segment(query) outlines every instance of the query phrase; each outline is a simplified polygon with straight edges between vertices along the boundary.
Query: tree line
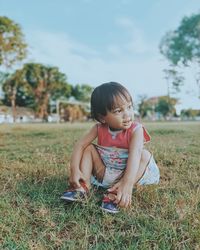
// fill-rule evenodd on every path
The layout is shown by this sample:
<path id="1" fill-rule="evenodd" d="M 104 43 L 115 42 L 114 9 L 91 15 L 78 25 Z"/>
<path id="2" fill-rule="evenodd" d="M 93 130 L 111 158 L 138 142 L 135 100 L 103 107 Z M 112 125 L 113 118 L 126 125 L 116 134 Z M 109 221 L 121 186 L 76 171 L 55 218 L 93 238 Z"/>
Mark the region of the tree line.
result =
<path id="1" fill-rule="evenodd" d="M 35 111 L 36 117 L 43 119 L 47 118 L 49 111 L 49 100 L 56 100 L 62 97 L 66 98 L 73 96 L 78 100 L 88 102 L 90 98 L 92 87 L 87 84 L 78 84 L 74 86 L 67 81 L 67 76 L 60 71 L 58 67 L 47 66 L 40 63 L 25 63 L 21 69 L 18 69 L 11 73 L 8 72 L 16 63 L 25 59 L 27 55 L 27 49 L 28 45 L 25 41 L 24 36 L 19 25 L 7 17 L 0 17 L 0 66 L 4 66 L 7 70 L 7 72 L 0 71 L 0 80 L 4 94 L 4 98 L 0 101 L 5 105 L 12 106 L 14 121 L 16 117 L 16 106 L 30 107 Z"/>
<path id="2" fill-rule="evenodd" d="M 13 114 L 15 120 L 16 106 L 21 106 L 30 107 L 35 111 L 36 117 L 44 119 L 48 116 L 49 100 L 55 100 L 62 97 L 67 98 L 73 95 L 77 100 L 84 101 L 89 101 L 92 88 L 89 84 L 78 84 L 74 86 L 69 83 L 65 74 L 61 72 L 58 67 L 50 66 L 39 63 L 27 63 L 23 64 L 22 68 L 9 73 L 16 63 L 23 61 L 27 57 L 28 51 L 28 45 L 25 41 L 20 25 L 16 23 L 12 20 L 4 16 L 0 16 L 0 67 L 3 66 L 7 72 L 0 71 L 0 81 L 4 95 L 1 101 L 4 105 L 12 106 Z M 168 92 L 166 96 L 159 99 L 158 102 L 154 108 L 156 112 L 160 112 L 165 116 L 170 114 L 174 114 L 174 107 L 177 102 L 176 99 L 170 96 L 171 90 L 179 92 L 184 83 L 184 74 L 181 73 L 184 67 L 190 67 L 194 64 L 198 64 L 198 69 L 195 75 L 195 79 L 199 90 L 199 98 L 200 96 L 200 14 L 198 13 L 188 17 L 184 17 L 177 29 L 166 33 L 161 40 L 160 45 L 160 52 L 169 61 L 169 69 L 164 69 L 164 73 L 168 86 Z M 142 116 L 146 115 L 148 110 L 152 109 L 147 99 L 142 98 L 139 106 L 139 110 Z"/>

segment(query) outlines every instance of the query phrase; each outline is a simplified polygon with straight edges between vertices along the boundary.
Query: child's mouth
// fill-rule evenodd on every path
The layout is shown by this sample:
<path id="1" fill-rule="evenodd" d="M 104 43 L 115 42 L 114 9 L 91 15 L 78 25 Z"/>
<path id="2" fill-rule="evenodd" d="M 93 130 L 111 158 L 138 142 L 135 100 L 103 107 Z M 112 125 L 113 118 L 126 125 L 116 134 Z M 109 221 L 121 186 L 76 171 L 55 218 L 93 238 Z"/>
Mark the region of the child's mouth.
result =
<path id="1" fill-rule="evenodd" d="M 126 126 L 130 124 L 131 120 L 127 120 L 129 121 L 125 121 L 122 123 Z"/>

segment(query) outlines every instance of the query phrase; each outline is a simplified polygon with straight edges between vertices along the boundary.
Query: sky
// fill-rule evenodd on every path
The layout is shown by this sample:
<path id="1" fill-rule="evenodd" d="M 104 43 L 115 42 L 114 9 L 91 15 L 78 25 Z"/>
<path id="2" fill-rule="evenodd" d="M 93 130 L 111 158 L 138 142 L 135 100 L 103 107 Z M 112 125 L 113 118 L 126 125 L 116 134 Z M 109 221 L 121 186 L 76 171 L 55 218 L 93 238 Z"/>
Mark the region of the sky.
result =
<path id="1" fill-rule="evenodd" d="M 159 45 L 162 38 L 168 31 L 176 29 L 184 16 L 189 16 L 200 11 L 200 0 L 88 0 L 0 0 L 0 16 L 6 16 L 20 25 L 28 46 L 29 55 L 25 62 L 33 62 L 58 67 L 60 71 L 66 74 L 69 83 L 73 85 L 80 84 L 88 84 L 94 87 L 106 82 L 114 81 L 122 83 L 130 92 L 133 96 L 133 98 L 137 103 L 140 96 L 154 97 L 167 94 L 167 84 L 164 78 L 163 70 L 169 67 L 166 59 L 159 53 Z M 177 110 L 191 108 L 200 109 L 200 99 L 198 99 L 198 89 L 194 79 L 194 75 L 191 70 L 187 70 L 185 83 L 180 93 L 175 95 L 180 99 Z"/>

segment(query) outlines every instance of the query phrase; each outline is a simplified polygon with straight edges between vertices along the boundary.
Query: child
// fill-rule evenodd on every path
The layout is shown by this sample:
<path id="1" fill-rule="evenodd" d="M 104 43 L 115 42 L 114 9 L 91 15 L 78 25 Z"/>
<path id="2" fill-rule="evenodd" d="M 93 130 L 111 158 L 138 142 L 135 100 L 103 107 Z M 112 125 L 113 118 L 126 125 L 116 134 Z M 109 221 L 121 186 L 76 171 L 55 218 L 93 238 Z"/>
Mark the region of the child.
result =
<path id="1" fill-rule="evenodd" d="M 105 212 L 115 213 L 119 212 L 119 207 L 127 207 L 131 205 L 132 193 L 133 189 L 138 185 L 158 184 L 160 176 L 159 170 L 150 152 L 143 148 L 144 144 L 150 141 L 150 137 L 144 127 L 139 123 L 134 121 L 133 110 L 133 101 L 127 89 L 120 84 L 115 82 L 109 82 L 101 85 L 94 89 L 91 98 L 91 112 L 92 116 L 98 123 L 93 126 L 76 144 L 72 154 L 70 167 L 71 167 L 70 183 L 72 188 L 63 193 L 61 199 L 68 201 L 75 201 L 85 199 L 90 189 L 91 183 L 109 189 L 103 200 L 101 207 Z M 97 137 L 97 144 L 92 143 Z"/>

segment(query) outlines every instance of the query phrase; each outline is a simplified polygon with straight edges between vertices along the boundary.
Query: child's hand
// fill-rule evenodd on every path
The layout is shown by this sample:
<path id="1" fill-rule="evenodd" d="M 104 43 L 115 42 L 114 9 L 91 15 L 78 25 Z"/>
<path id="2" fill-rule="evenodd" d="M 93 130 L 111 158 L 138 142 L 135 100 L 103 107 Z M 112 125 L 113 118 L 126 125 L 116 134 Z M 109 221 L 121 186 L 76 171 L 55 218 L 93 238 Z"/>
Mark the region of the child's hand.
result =
<path id="1" fill-rule="evenodd" d="M 120 181 L 115 184 L 112 188 L 108 189 L 109 192 L 116 192 L 116 194 L 114 202 L 118 204 L 118 206 L 127 208 L 127 207 L 131 205 L 132 196 L 132 192 L 133 186 L 128 183 L 124 183 L 122 178 Z"/>
<path id="2" fill-rule="evenodd" d="M 80 183 L 80 179 L 81 180 L 85 181 L 85 177 L 84 176 L 80 170 L 79 170 L 72 172 L 69 180 L 70 184 L 73 188 L 79 188 L 81 187 Z"/>

